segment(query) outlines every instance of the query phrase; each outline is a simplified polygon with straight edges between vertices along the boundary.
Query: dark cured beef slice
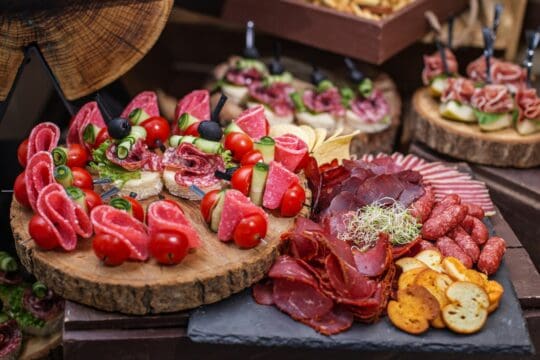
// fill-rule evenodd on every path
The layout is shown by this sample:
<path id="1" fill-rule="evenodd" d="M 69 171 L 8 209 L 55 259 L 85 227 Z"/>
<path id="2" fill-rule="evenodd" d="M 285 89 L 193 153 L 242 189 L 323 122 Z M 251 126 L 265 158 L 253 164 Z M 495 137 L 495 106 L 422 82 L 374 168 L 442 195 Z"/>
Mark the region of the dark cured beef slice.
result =
<path id="1" fill-rule="evenodd" d="M 363 275 L 371 277 L 376 277 L 381 275 L 386 270 L 388 263 L 392 258 L 389 246 L 388 235 L 384 234 L 380 234 L 376 245 L 364 252 L 360 252 L 359 250 L 353 249 L 353 253 L 357 270 Z"/>
<path id="2" fill-rule="evenodd" d="M 375 283 L 359 273 L 356 268 L 341 260 L 335 254 L 331 254 L 327 256 L 325 264 L 329 279 L 332 286 L 338 295 L 346 298 L 361 299 L 369 298 L 375 290 Z"/>
<path id="3" fill-rule="evenodd" d="M 412 248 L 422 240 L 421 236 L 418 236 L 416 239 L 407 244 L 399 246 L 392 246 L 392 251 L 393 259 L 396 260 L 401 257 L 408 253 Z"/>
<path id="4" fill-rule="evenodd" d="M 286 255 L 281 255 L 283 256 L 278 257 L 276 261 L 270 270 L 268 276 L 273 279 L 284 279 L 303 283 L 309 285 L 313 287 L 317 287 L 317 283 L 315 279 L 312 275 L 304 266 L 299 263 L 299 260 Z"/>
<path id="5" fill-rule="evenodd" d="M 271 280 L 267 279 L 262 281 L 258 283 L 253 286 L 252 291 L 253 297 L 256 302 L 261 305 L 274 305 L 273 294 L 273 284 Z"/>
<path id="6" fill-rule="evenodd" d="M 357 189 L 356 196 L 359 206 L 363 206 L 378 202 L 382 204 L 391 204 L 392 200 L 390 199 L 398 199 L 404 189 L 403 182 L 394 175 L 382 174 L 368 179 Z M 388 200 L 384 199 L 388 197 Z"/>
<path id="7" fill-rule="evenodd" d="M 355 195 L 350 192 L 344 191 L 334 197 L 330 204 L 323 214 L 325 216 L 332 216 L 335 214 L 339 214 L 355 210 L 359 208 L 359 204 L 356 199 Z"/>
<path id="8" fill-rule="evenodd" d="M 308 182 L 308 186 L 312 193 L 312 216 L 318 207 L 321 192 L 322 182 L 322 176 L 319 169 L 316 159 L 310 156 L 308 160 L 304 169 L 304 173 L 306 177 Z"/>
<path id="9" fill-rule="evenodd" d="M 16 354 L 22 343 L 22 334 L 16 321 L 17 320 L 8 320 L 0 324 L 0 358 L 5 359 L 16 358 L 12 355 Z"/>
<path id="10" fill-rule="evenodd" d="M 332 300 L 326 296 L 317 288 L 307 284 L 295 281 L 280 279 L 274 280 L 274 302 L 279 309 L 288 314 L 296 320 L 305 319 L 312 319 L 321 318 L 329 312 L 333 306 Z"/>
<path id="11" fill-rule="evenodd" d="M 404 207 L 408 208 L 411 204 L 417 200 L 425 194 L 424 188 L 420 185 L 412 183 L 404 182 L 404 190 L 400 195 L 398 200 Z"/>
<path id="12" fill-rule="evenodd" d="M 397 173 L 396 174 L 399 179 L 408 182 L 415 184 L 419 184 L 421 181 L 423 177 L 422 176 L 419 172 L 412 170 L 404 170 Z"/>
<path id="13" fill-rule="evenodd" d="M 352 313 L 344 307 L 340 306 L 335 306 L 332 310 L 322 317 L 318 319 L 307 319 L 301 320 L 303 323 L 311 327 L 320 333 L 326 335 L 332 335 L 337 334 L 344 331 L 348 329 L 352 326 L 354 318 Z"/>

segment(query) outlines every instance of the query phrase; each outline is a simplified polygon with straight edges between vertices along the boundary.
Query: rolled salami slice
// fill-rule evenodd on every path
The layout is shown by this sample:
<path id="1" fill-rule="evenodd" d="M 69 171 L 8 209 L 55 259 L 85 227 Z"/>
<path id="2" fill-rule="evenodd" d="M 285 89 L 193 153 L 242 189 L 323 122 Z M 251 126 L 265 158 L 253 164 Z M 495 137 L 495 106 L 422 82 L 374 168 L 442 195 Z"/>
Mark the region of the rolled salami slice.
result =
<path id="1" fill-rule="evenodd" d="M 148 208 L 147 213 L 147 219 L 149 234 L 151 235 L 157 232 L 165 230 L 178 231 L 186 235 L 189 241 L 189 247 L 192 248 L 200 247 L 201 241 L 197 232 L 193 227 L 189 220 L 185 216 L 179 204 L 174 204 L 170 201 L 161 200 L 152 203 Z"/>
<path id="2" fill-rule="evenodd" d="M 51 183 L 55 183 L 54 172 L 54 165 L 52 155 L 46 151 L 40 151 L 34 155 L 29 159 L 25 173 L 26 190 L 31 207 L 36 213 L 37 209 L 36 205 L 38 196 L 42 189 Z"/>
<path id="3" fill-rule="evenodd" d="M 84 140 L 84 132 L 88 125 L 92 124 L 100 128 L 106 128 L 107 126 L 99 109 L 97 102 L 94 101 L 84 104 L 75 116 L 71 123 L 68 131 L 67 140 L 67 145 L 76 144 L 84 145 L 88 150 L 90 147 Z"/>
<path id="4" fill-rule="evenodd" d="M 210 96 L 208 90 L 194 90 L 179 100 L 176 106 L 175 113 L 173 121 L 177 121 L 179 117 L 185 113 L 187 113 L 195 117 L 200 120 L 206 120 L 210 119 Z"/>
<path id="5" fill-rule="evenodd" d="M 279 162 L 287 169 L 294 172 L 307 154 L 308 152 L 308 147 L 306 143 L 295 135 L 289 134 L 285 134 L 275 138 L 275 161 Z"/>
<path id="6" fill-rule="evenodd" d="M 127 119 L 132 111 L 136 109 L 141 109 L 145 111 L 150 117 L 160 116 L 156 93 L 152 91 L 145 91 L 140 93 L 134 98 L 132 100 L 122 112 L 121 117 Z"/>
<path id="7" fill-rule="evenodd" d="M 100 205 L 93 209 L 91 213 L 91 218 L 96 234 L 108 234 L 117 238 L 126 243 L 130 249 L 130 259 L 139 260 L 145 261 L 148 257 L 148 245 L 150 239 L 145 225 L 126 212 L 112 207 L 108 205 Z"/>
<path id="8" fill-rule="evenodd" d="M 38 152 L 43 151 L 49 152 L 53 150 L 58 144 L 60 136 L 60 131 L 59 127 L 55 124 L 50 122 L 45 122 L 39 124 L 33 128 L 29 136 L 28 149 L 27 160 L 29 161 L 32 156 Z"/>

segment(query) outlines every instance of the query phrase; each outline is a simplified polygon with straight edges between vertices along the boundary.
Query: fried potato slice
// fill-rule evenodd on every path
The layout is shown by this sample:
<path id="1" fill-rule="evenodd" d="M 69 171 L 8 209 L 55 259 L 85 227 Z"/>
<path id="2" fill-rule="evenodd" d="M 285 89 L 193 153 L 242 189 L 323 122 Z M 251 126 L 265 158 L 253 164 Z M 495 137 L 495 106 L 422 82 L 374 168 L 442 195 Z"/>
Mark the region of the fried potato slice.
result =
<path id="1" fill-rule="evenodd" d="M 398 300 L 389 302 L 387 310 L 390 321 L 398 328 L 406 332 L 413 334 L 420 334 L 429 329 L 429 321 L 433 320 L 438 316 L 440 309 L 438 302 L 426 289 L 420 286 L 413 285 L 405 289 L 399 290 L 397 296 Z"/>
<path id="2" fill-rule="evenodd" d="M 418 274 L 424 270 L 424 268 L 418 268 L 402 273 L 399 278 L 398 283 L 398 289 L 404 289 L 411 285 L 415 284 L 416 277 Z"/>
<path id="3" fill-rule="evenodd" d="M 443 258 L 440 252 L 436 250 L 423 250 L 414 257 L 425 264 L 431 269 L 440 273 L 444 272 L 441 265 Z"/>
<path id="4" fill-rule="evenodd" d="M 503 294 L 504 294 L 504 289 L 501 284 L 496 281 L 492 280 L 488 280 L 490 281 L 487 281 L 486 290 L 489 299 L 490 305 L 488 308 L 488 312 L 490 313 L 496 310 L 498 307 Z"/>
<path id="5" fill-rule="evenodd" d="M 358 134 L 358 132 L 354 132 L 349 134 L 336 137 L 337 138 L 328 139 L 314 150 L 313 155 L 316 159 L 319 164 L 323 164 L 328 163 L 335 159 L 336 159 L 341 163 L 343 159 L 350 159 L 350 146 L 352 138 Z"/>
<path id="6" fill-rule="evenodd" d="M 441 309 L 449 303 L 445 293 L 448 286 L 446 275 L 437 272 L 431 269 L 425 269 L 417 275 L 415 280 L 415 284 L 423 287 L 431 293 L 437 300 Z M 445 326 L 444 322 L 440 313 L 431 323 L 432 326 L 438 328 L 444 328 Z M 449 283 L 452 283 L 451 278 Z"/>
<path id="7" fill-rule="evenodd" d="M 465 334 L 470 334 L 479 331 L 484 325 L 488 316 L 489 300 L 487 293 L 483 288 L 476 284 L 470 282 L 458 281 L 448 287 L 446 294 L 447 298 L 451 303 L 445 306 L 442 310 L 442 316 L 445 323 L 448 328 L 458 333 Z"/>
<path id="8" fill-rule="evenodd" d="M 403 273 L 414 269 L 421 268 L 426 269 L 427 265 L 413 257 L 403 257 L 396 261 L 395 264 L 401 268 Z"/>
<path id="9" fill-rule="evenodd" d="M 442 261 L 441 266 L 442 264 L 443 271 L 453 279 L 457 281 L 466 281 L 467 279 L 464 273 L 468 270 L 456 257 L 445 257 Z"/>
<path id="10" fill-rule="evenodd" d="M 487 279 L 482 276 L 481 273 L 472 269 L 467 269 L 464 273 L 466 281 L 473 283 L 478 285 L 487 291 L 487 287 L 488 283 Z"/>

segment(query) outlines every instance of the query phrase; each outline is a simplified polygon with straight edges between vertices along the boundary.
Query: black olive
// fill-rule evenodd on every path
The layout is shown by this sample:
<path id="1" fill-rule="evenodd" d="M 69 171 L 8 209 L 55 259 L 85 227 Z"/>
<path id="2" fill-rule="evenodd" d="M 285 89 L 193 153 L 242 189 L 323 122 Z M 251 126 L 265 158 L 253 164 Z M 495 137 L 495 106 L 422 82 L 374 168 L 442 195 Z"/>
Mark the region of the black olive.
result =
<path id="1" fill-rule="evenodd" d="M 198 131 L 201 137 L 208 140 L 215 141 L 220 141 L 223 135 L 222 127 L 216 122 L 208 120 L 200 122 L 198 127 Z"/>
<path id="2" fill-rule="evenodd" d="M 237 169 L 238 171 L 238 167 L 231 167 L 227 169 L 226 172 L 228 175 L 232 177 L 232 176 Z"/>
<path id="3" fill-rule="evenodd" d="M 318 69 L 319 68 L 314 68 L 311 74 L 310 80 L 313 85 L 317 85 L 321 82 L 326 79 L 326 77 L 323 72 Z"/>
<path id="4" fill-rule="evenodd" d="M 283 74 L 284 70 L 284 66 L 278 61 L 274 59 L 270 62 L 269 67 L 270 74 L 275 75 L 279 75 Z"/>
<path id="5" fill-rule="evenodd" d="M 131 125 L 127 119 L 121 118 L 115 118 L 110 120 L 107 126 L 109 135 L 114 139 L 122 139 L 126 137 L 130 134 L 131 129 Z"/>

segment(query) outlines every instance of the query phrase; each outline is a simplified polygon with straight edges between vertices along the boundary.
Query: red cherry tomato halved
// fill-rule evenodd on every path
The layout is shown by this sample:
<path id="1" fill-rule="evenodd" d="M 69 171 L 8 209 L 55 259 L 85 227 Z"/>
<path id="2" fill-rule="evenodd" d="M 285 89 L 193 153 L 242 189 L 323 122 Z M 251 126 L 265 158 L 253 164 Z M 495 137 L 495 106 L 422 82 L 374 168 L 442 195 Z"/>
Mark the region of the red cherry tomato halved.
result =
<path id="1" fill-rule="evenodd" d="M 207 223 L 210 223 L 211 219 L 212 211 L 219 197 L 220 190 L 216 189 L 206 193 L 202 200 L 201 201 L 200 207 L 201 213 L 204 219 Z"/>
<path id="2" fill-rule="evenodd" d="M 85 194 L 85 199 L 87 207 L 88 212 L 91 212 L 92 209 L 97 206 L 103 204 L 102 198 L 94 191 L 90 189 L 81 189 Z"/>
<path id="3" fill-rule="evenodd" d="M 161 231 L 152 235 L 149 245 L 149 249 L 151 254 L 159 263 L 167 265 L 172 265 L 180 263 L 188 253 L 189 247 L 189 242 L 187 237 L 184 233 L 176 231 Z"/>
<path id="4" fill-rule="evenodd" d="M 25 176 L 25 172 L 23 171 L 22 173 L 18 175 L 14 183 L 14 196 L 17 201 L 23 206 L 29 208 L 31 207 L 30 204 L 26 187 Z"/>
<path id="5" fill-rule="evenodd" d="M 116 266 L 120 265 L 128 259 L 130 254 L 130 250 L 127 244 L 119 239 L 108 234 L 98 234 L 93 238 L 92 245 L 93 250 L 95 254 L 105 265 L 112 266 Z"/>
<path id="6" fill-rule="evenodd" d="M 244 194 L 245 196 L 249 196 L 251 181 L 253 170 L 253 165 L 247 165 L 241 167 L 234 172 L 231 179 L 231 184 L 232 188 L 238 190 Z"/>
<path id="7" fill-rule="evenodd" d="M 29 142 L 28 138 L 23 141 L 22 141 L 18 147 L 17 152 L 17 158 L 19 162 L 22 167 L 26 167 L 27 162 L 28 150 L 28 142 Z"/>
<path id="8" fill-rule="evenodd" d="M 247 165 L 253 165 L 259 162 L 263 162 L 264 161 L 262 153 L 258 150 L 251 150 L 243 155 L 242 159 L 241 159 L 240 163 L 242 166 Z"/>
<path id="9" fill-rule="evenodd" d="M 126 196 L 123 198 L 130 202 L 132 209 L 132 213 L 134 217 L 138 220 L 142 222 L 144 222 L 145 213 L 143 208 L 139 201 L 134 198 L 129 196 Z"/>
<path id="10" fill-rule="evenodd" d="M 32 218 L 29 223 L 29 233 L 30 235 L 38 246 L 44 249 L 49 250 L 59 246 L 58 240 L 57 239 L 50 224 L 46 222 L 42 216 L 36 213 Z"/>
<path id="11" fill-rule="evenodd" d="M 71 168 L 73 179 L 72 187 L 73 185 L 82 189 L 93 189 L 93 181 L 91 176 L 89 172 L 83 168 L 79 167 L 73 167 Z"/>
<path id="12" fill-rule="evenodd" d="M 265 237 L 267 232 L 267 224 L 266 220 L 261 214 L 255 214 L 250 216 L 243 218 L 240 222 L 236 227 L 234 232 L 233 237 L 235 244 L 241 248 L 251 248 L 256 246 L 260 243 L 261 239 Z"/>
<path id="13" fill-rule="evenodd" d="M 183 135 L 187 135 L 196 137 L 200 137 L 200 135 L 198 131 L 198 127 L 200 123 L 201 122 L 197 122 L 192 124 L 185 130 Z"/>
<path id="14" fill-rule="evenodd" d="M 170 135 L 170 127 L 169 123 L 166 119 L 162 117 L 156 116 L 157 117 L 152 117 L 146 120 L 141 124 L 145 129 L 147 134 L 145 141 L 147 145 L 151 148 L 157 147 L 156 142 L 158 140 L 163 144 L 166 142 Z"/>
<path id="15" fill-rule="evenodd" d="M 78 144 L 71 144 L 68 148 L 67 166 L 71 168 L 74 167 L 79 167 L 83 168 L 86 164 L 88 160 L 89 156 L 88 152 L 85 147 Z"/>
<path id="16" fill-rule="evenodd" d="M 230 132 L 226 137 L 224 143 L 224 148 L 231 151 L 235 161 L 239 162 L 245 154 L 253 149 L 253 142 L 251 138 L 246 134 L 238 132 Z"/>
<path id="17" fill-rule="evenodd" d="M 294 184 L 286 191 L 282 199 L 280 211 L 281 216 L 286 217 L 290 217 L 294 216 L 298 214 L 302 208 L 305 200 L 305 192 L 303 188 L 298 184 Z"/>

